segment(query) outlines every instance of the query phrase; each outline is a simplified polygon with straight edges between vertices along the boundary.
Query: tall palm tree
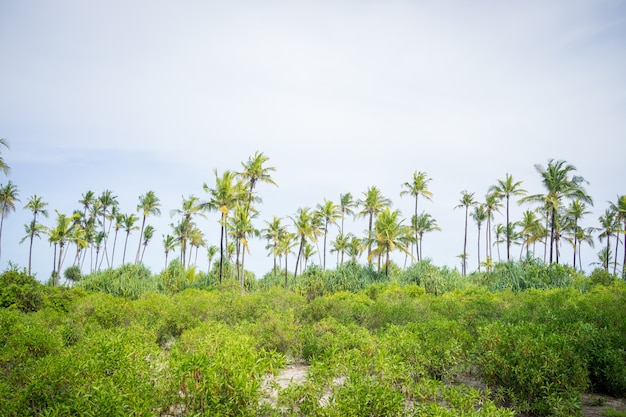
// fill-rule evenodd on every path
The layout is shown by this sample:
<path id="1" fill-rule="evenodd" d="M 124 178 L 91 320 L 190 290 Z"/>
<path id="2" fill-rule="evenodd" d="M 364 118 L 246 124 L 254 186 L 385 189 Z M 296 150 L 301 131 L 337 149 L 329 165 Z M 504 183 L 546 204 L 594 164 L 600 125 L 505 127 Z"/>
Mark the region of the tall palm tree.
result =
<path id="1" fill-rule="evenodd" d="M 143 249 L 141 255 L 140 262 L 143 262 L 143 258 L 148 244 L 151 240 L 153 237 L 155 232 L 155 228 L 151 225 L 147 225 L 144 229 L 143 236 Z"/>
<path id="2" fill-rule="evenodd" d="M 31 210 L 33 214 L 33 218 L 29 226 L 26 226 L 27 235 L 30 241 L 29 246 L 28 274 L 31 275 L 31 266 L 33 242 L 34 237 L 40 238 L 40 234 L 43 230 L 43 227 L 37 223 L 37 216 L 40 214 L 47 218 L 48 216 L 48 212 L 46 208 L 49 205 L 43 199 L 35 194 L 30 197 L 24 208 Z"/>
<path id="3" fill-rule="evenodd" d="M 461 192 L 462 196 L 458 205 L 454 208 L 465 208 L 465 224 L 464 243 L 464 247 L 463 252 L 461 257 L 462 261 L 462 275 L 465 276 L 467 272 L 467 232 L 469 212 L 470 207 L 472 207 L 478 203 L 474 198 L 475 193 L 471 193 L 465 190 Z"/>
<path id="4" fill-rule="evenodd" d="M 292 250 L 297 244 L 297 237 L 298 237 L 295 233 L 287 232 L 282 234 L 278 245 L 279 251 L 279 256 L 285 256 L 285 270 L 284 279 L 285 277 L 284 286 L 285 290 L 288 286 L 288 257 L 292 254 Z"/>
<path id="5" fill-rule="evenodd" d="M 275 216 L 274 215 L 271 221 L 265 221 L 266 227 L 262 231 L 262 237 L 268 241 L 268 245 L 266 247 L 270 252 L 273 256 L 273 270 L 275 274 L 277 267 L 277 257 L 279 254 L 278 248 L 280 240 L 282 235 L 286 233 L 286 229 L 284 227 L 281 223 L 282 219 Z"/>
<path id="6" fill-rule="evenodd" d="M 520 253 L 520 260 L 525 246 L 526 248 L 527 258 L 530 252 L 530 244 L 535 242 L 542 238 L 545 234 L 545 229 L 540 218 L 538 218 L 535 211 L 525 210 L 522 216 L 522 220 L 518 223 L 521 229 L 520 235 L 521 233 L 522 243 Z"/>
<path id="7" fill-rule="evenodd" d="M 479 204 L 474 207 L 474 209 L 472 213 L 472 217 L 477 224 L 478 234 L 477 232 L 478 238 L 477 248 L 478 264 L 478 271 L 480 272 L 481 263 L 480 248 L 480 243 L 481 229 L 482 225 L 487 219 L 487 214 L 484 205 Z"/>
<path id="8" fill-rule="evenodd" d="M 349 243 L 346 249 L 346 253 L 350 257 L 352 262 L 357 262 L 357 258 L 361 255 L 364 248 L 363 241 L 357 237 L 349 233 L 347 236 L 349 237 Z"/>
<path id="9" fill-rule="evenodd" d="M 563 161 L 555 161 L 550 159 L 546 168 L 536 163 L 535 168 L 542 178 L 542 182 L 546 190 L 546 194 L 538 194 L 525 197 L 520 201 L 537 201 L 543 203 L 548 214 L 550 234 L 550 249 L 549 260 L 552 264 L 555 245 L 558 241 L 557 229 L 559 225 L 559 210 L 563 205 L 563 200 L 567 199 L 571 200 L 578 199 L 593 206 L 592 198 L 584 190 L 583 185 L 586 181 L 583 177 L 572 174 L 577 170 L 574 166 Z M 558 251 L 556 251 L 556 263 L 558 263 Z"/>
<path id="10" fill-rule="evenodd" d="M 207 245 L 204 237 L 204 233 L 197 227 L 194 227 L 191 231 L 189 239 L 189 242 L 192 250 L 189 251 L 189 258 L 188 265 L 191 265 L 191 257 L 193 249 L 195 247 L 195 252 L 194 265 L 197 265 L 197 260 L 199 248 L 203 248 Z"/>
<path id="11" fill-rule="evenodd" d="M 214 245 L 210 245 L 207 249 L 208 267 L 207 273 L 211 272 L 211 268 L 212 262 L 215 256 L 219 251 L 218 247 Z"/>
<path id="12" fill-rule="evenodd" d="M 55 249 L 55 257 L 57 264 L 55 269 L 54 280 L 53 282 L 55 286 L 59 285 L 61 267 L 64 258 L 63 254 L 63 250 L 68 241 L 71 239 L 72 230 L 75 224 L 74 219 L 78 216 L 75 212 L 72 216 L 68 216 L 57 211 L 57 218 L 56 227 L 50 229 L 50 238 L 58 248 L 58 257 Z"/>
<path id="13" fill-rule="evenodd" d="M 571 240 L 573 248 L 573 268 L 576 269 L 577 254 L 579 230 L 580 228 L 579 223 L 583 216 L 592 213 L 587 210 L 585 203 L 578 199 L 572 201 L 566 210 L 566 215 L 568 226 L 567 230 L 571 236 Z"/>
<path id="14" fill-rule="evenodd" d="M 8 175 L 10 169 L 8 165 L 5 163 L 4 159 L 1 155 L 0 158 L 0 170 L 6 175 Z M 3 138 L 0 138 L 0 146 L 7 148 L 5 149 L 9 149 L 9 146 L 7 140 Z"/>
<path id="15" fill-rule="evenodd" d="M 616 214 L 616 220 L 619 224 L 621 222 L 622 226 L 619 232 L 625 235 L 624 244 L 624 251 L 622 267 L 622 278 L 626 278 L 626 195 L 622 195 L 617 197 L 617 203 L 610 203 L 610 207 Z M 616 248 L 615 258 L 617 258 L 617 250 Z"/>
<path id="16" fill-rule="evenodd" d="M 237 203 L 234 210 L 233 217 L 231 218 L 230 227 L 232 234 L 235 240 L 236 250 L 236 264 L 237 274 L 241 288 L 244 288 L 245 268 L 244 270 L 245 257 L 245 253 L 249 251 L 249 237 L 259 235 L 259 231 L 253 227 L 252 220 L 256 215 L 256 213 L 251 216 L 247 208 Z M 241 254 L 241 264 L 238 262 Z"/>
<path id="17" fill-rule="evenodd" d="M 325 272 L 326 266 L 327 241 L 328 229 L 329 225 L 333 224 L 337 226 L 337 221 L 341 218 L 340 207 L 335 204 L 334 202 L 324 199 L 324 203 L 317 206 L 317 215 L 323 222 L 322 228 L 324 237 L 323 244 L 323 269 Z"/>
<path id="18" fill-rule="evenodd" d="M 487 237 L 485 243 L 487 248 L 486 255 L 493 259 L 492 249 L 493 245 L 492 238 L 492 224 L 491 222 L 494 218 L 494 214 L 499 211 L 502 206 L 501 200 L 496 193 L 491 192 L 486 195 L 484 204 L 485 211 L 487 216 L 486 219 L 486 233 Z"/>
<path id="19" fill-rule="evenodd" d="M 123 216 L 122 224 L 126 233 L 123 255 L 123 259 L 122 264 L 125 264 L 125 258 L 127 247 L 128 239 L 131 231 L 140 229 L 134 224 L 138 221 L 138 217 L 133 213 L 127 214 Z M 141 242 L 141 236 L 140 239 Z"/>
<path id="20" fill-rule="evenodd" d="M 406 189 L 400 192 L 400 196 L 409 195 L 413 196 L 415 200 L 414 213 L 416 219 L 418 215 L 418 198 L 421 194 L 425 199 L 431 200 L 432 196 L 432 192 L 428 190 L 428 183 L 432 180 L 425 172 L 415 171 L 410 182 L 406 182 L 401 185 Z M 418 231 L 416 227 L 414 227 L 415 237 L 415 241 L 418 242 Z M 418 247 L 416 244 L 416 254 L 415 258 L 419 261 L 419 254 Z"/>
<path id="21" fill-rule="evenodd" d="M 175 249 L 176 245 L 176 238 L 173 236 L 168 234 L 163 236 L 163 244 L 165 257 L 165 261 L 164 268 L 167 268 L 168 262 L 168 257 L 169 253 Z"/>
<path id="22" fill-rule="evenodd" d="M 380 191 L 376 186 L 371 186 L 367 191 L 363 193 L 365 199 L 359 200 L 358 205 L 362 206 L 362 210 L 357 215 L 361 217 L 368 217 L 368 237 L 367 235 L 368 249 L 367 256 L 369 265 L 371 262 L 371 246 L 373 242 L 373 220 L 383 209 L 391 206 L 391 200 L 383 196 Z"/>
<path id="23" fill-rule="evenodd" d="M 223 276 L 224 251 L 228 246 L 228 240 L 226 230 L 228 216 L 230 212 L 242 198 L 246 195 L 244 185 L 237 177 L 237 173 L 233 171 L 225 170 L 220 177 L 216 169 L 215 174 L 215 188 L 210 188 L 205 182 L 203 185 L 204 190 L 210 194 L 210 200 L 203 205 L 206 209 L 218 211 L 220 214 L 220 225 L 221 229 L 220 240 L 220 276 L 219 281 L 222 282 Z"/>
<path id="24" fill-rule="evenodd" d="M 300 260 L 302 257 L 304 248 L 308 240 L 314 242 L 317 240 L 316 235 L 316 230 L 314 226 L 314 214 L 312 214 L 309 208 L 299 208 L 294 217 L 291 217 L 296 230 L 296 235 L 299 240 L 299 248 L 296 260 L 296 264 L 294 274 L 294 281 L 297 276 L 298 268 Z"/>
<path id="25" fill-rule="evenodd" d="M 182 197 L 182 209 L 175 209 L 170 212 L 170 216 L 181 215 L 181 221 L 174 227 L 176 235 L 180 245 L 181 250 L 180 256 L 180 260 L 184 268 L 186 263 L 187 245 L 190 233 L 194 226 L 193 219 L 194 216 L 206 217 L 203 212 L 206 208 L 205 203 L 201 202 L 198 197 L 191 195 L 188 198 Z"/>
<path id="26" fill-rule="evenodd" d="M 107 240 L 106 219 L 110 213 L 109 209 L 117 203 L 117 197 L 113 195 L 112 191 L 107 189 L 102 194 L 99 198 L 101 212 L 102 218 L 102 231 L 104 235 L 103 244 L 103 248 L 104 254 L 103 259 L 106 258 L 108 267 L 110 267 L 110 261 L 108 257 L 107 246 Z"/>
<path id="27" fill-rule="evenodd" d="M 608 259 L 608 255 L 611 254 L 610 245 L 610 239 L 616 232 L 618 225 L 616 219 L 616 212 L 610 209 L 606 209 L 604 215 L 599 217 L 599 222 L 601 226 L 599 229 L 600 233 L 598 237 L 601 243 L 606 237 L 607 245 L 606 243 L 605 253 Z M 608 271 L 608 261 L 607 259 L 607 263 L 603 264 L 604 269 Z"/>
<path id="28" fill-rule="evenodd" d="M 355 214 L 354 210 L 357 206 L 357 202 L 353 198 L 352 194 L 348 192 L 348 193 L 344 194 L 340 194 L 340 199 L 339 203 L 341 215 L 341 234 L 344 235 L 344 224 L 346 215 L 353 215 Z"/>
<path id="29" fill-rule="evenodd" d="M 507 173 L 504 180 L 498 180 L 497 184 L 489 188 L 489 192 L 500 198 L 506 198 L 506 230 L 510 230 L 510 216 L 509 212 L 510 204 L 510 196 L 523 196 L 528 192 L 521 188 L 522 181 L 514 181 L 513 176 Z M 510 251 L 511 241 L 507 237 L 507 261 L 510 261 Z"/>
<path id="30" fill-rule="evenodd" d="M 116 243 L 119 231 L 122 228 L 124 219 L 124 214 L 120 212 L 118 208 L 116 206 L 115 210 L 114 217 L 113 215 L 115 221 L 114 230 L 115 231 L 114 235 L 114 239 L 111 257 L 111 264 L 114 265 L 114 259 L 116 247 Z"/>
<path id="31" fill-rule="evenodd" d="M 79 201 L 83 208 L 83 218 L 85 219 L 87 218 L 87 214 L 90 210 L 94 203 L 96 199 L 95 194 L 94 192 L 90 190 L 83 194 L 81 199 Z"/>
<path id="32" fill-rule="evenodd" d="M 429 233 L 433 231 L 441 231 L 441 228 L 437 225 L 437 221 L 429 214 L 423 212 L 414 219 L 414 227 L 418 232 L 418 242 L 419 248 L 418 255 L 418 260 L 423 260 L 423 237 L 425 233 Z"/>
<path id="33" fill-rule="evenodd" d="M 503 224 L 498 224 L 494 226 L 494 232 L 496 240 L 495 244 L 496 244 L 497 251 L 498 257 L 498 262 L 502 261 L 501 260 L 500 248 L 500 244 L 506 241 L 506 226 Z M 504 241 L 503 239 L 504 236 Z"/>
<path id="34" fill-rule="evenodd" d="M 7 217 L 10 212 L 14 212 L 16 208 L 15 203 L 19 201 L 19 192 L 16 186 L 9 180 L 6 185 L 0 187 L 0 243 L 1 240 L 3 224 L 5 217 Z M 1 252 L 1 246 L 0 248 L 0 254 Z"/>
<path id="35" fill-rule="evenodd" d="M 401 215 L 398 210 L 391 211 L 390 207 L 385 207 L 378 215 L 375 224 L 375 234 L 373 238 L 376 245 L 372 255 L 385 255 L 385 275 L 388 277 L 390 260 L 390 252 L 398 250 L 407 255 L 412 257 L 406 239 L 405 227 L 402 226 L 403 221 L 400 217 Z"/>
<path id="36" fill-rule="evenodd" d="M 257 183 L 260 182 L 271 184 L 277 186 L 275 182 L 271 177 L 271 172 L 276 171 L 275 167 L 264 167 L 264 164 L 270 159 L 261 152 L 257 151 L 250 157 L 246 163 L 242 163 L 244 170 L 239 174 L 243 179 L 247 190 L 248 198 L 245 209 L 249 211 L 251 203 L 254 198 L 254 189 Z"/>
<path id="37" fill-rule="evenodd" d="M 160 199 L 156 195 L 154 191 L 148 191 L 143 195 L 139 196 L 139 202 L 137 206 L 137 211 L 141 214 L 142 218 L 142 222 L 140 230 L 140 236 L 144 236 L 144 230 L 147 217 L 151 215 L 155 216 L 159 216 L 161 214 L 160 207 Z M 142 243 L 141 239 L 140 239 L 136 256 L 135 263 L 139 262 L 140 251 Z"/>

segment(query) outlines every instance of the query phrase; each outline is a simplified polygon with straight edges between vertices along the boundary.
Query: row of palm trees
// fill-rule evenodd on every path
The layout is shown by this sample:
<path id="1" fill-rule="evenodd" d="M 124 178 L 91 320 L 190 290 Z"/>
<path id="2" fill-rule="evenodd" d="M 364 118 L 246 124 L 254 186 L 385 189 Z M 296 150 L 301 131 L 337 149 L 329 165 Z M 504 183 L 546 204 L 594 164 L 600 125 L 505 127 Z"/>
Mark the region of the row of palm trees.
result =
<path id="1" fill-rule="evenodd" d="M 405 262 L 423 260 L 423 243 L 425 234 L 441 230 L 433 216 L 425 212 L 419 213 L 418 203 L 420 198 L 432 200 L 432 193 L 428 188 L 431 178 L 424 172 L 416 171 L 408 182 L 403 183 L 400 195 L 414 198 L 414 212 L 408 222 L 376 186 L 369 187 L 358 200 L 351 193 L 341 194 L 337 203 L 326 199 L 314 208 L 303 207 L 287 218 L 272 217 L 260 230 L 253 224 L 259 214 L 256 188 L 259 183 L 276 185 L 271 175 L 275 168 L 266 166 L 269 158 L 258 151 L 238 171 L 215 172 L 215 182 L 211 185 L 204 183 L 203 188 L 209 198 L 204 200 L 196 196 L 183 197 L 181 207 L 170 212 L 171 217 L 178 219 L 171 225 L 171 233 L 162 236 L 166 267 L 170 253 L 178 250 L 180 262 L 185 266 L 196 264 L 199 250 L 205 248 L 210 268 L 214 257 L 219 254 L 219 280 L 223 279 L 225 261 L 235 257 L 234 272 L 240 283 L 244 284 L 245 257 L 251 239 L 260 237 L 267 242 L 266 249 L 273 258 L 273 272 L 283 269 L 287 280 L 289 258 L 295 254 L 294 278 L 306 268 L 310 258 L 317 254 L 321 268 L 326 269 L 328 252 L 336 254 L 338 264 L 344 263 L 346 255 L 355 262 L 364 254 L 369 265 L 376 264 L 388 273 L 392 252 L 404 254 Z M 580 248 L 584 242 L 593 246 L 595 232 L 608 243 L 600 254 L 602 267 L 608 269 L 612 259 L 613 273 L 617 272 L 617 255 L 621 236 L 626 228 L 626 196 L 619 197 L 599 220 L 602 228 L 584 228 L 580 226 L 582 217 L 588 214 L 587 204 L 594 204 L 582 186 L 587 182 L 575 173 L 576 168 L 564 161 L 550 160 L 547 166 L 535 165 L 546 193 L 531 195 L 509 174 L 489 188 L 483 202 L 477 201 L 474 192 L 463 191 L 457 208 L 464 208 L 465 230 L 461 265 L 463 276 L 468 272 L 467 261 L 469 257 L 467 246 L 469 219 L 474 219 L 478 230 L 477 268 L 485 267 L 488 271 L 493 265 L 493 246 L 497 248 L 500 261 L 500 243 L 506 243 L 506 260 L 510 260 L 512 245 L 520 245 L 520 259 L 525 252 L 534 256 L 537 243 L 543 244 L 545 261 L 558 263 L 562 241 L 570 242 L 574 251 L 573 266 L 580 266 Z M 29 242 L 28 272 L 31 268 L 33 240 L 45 235 L 54 248 L 53 271 L 54 281 L 57 285 L 71 243 L 75 248 L 72 265 L 84 270 L 88 257 L 90 272 L 114 266 L 119 232 L 125 234 L 121 263 L 126 263 L 129 235 L 138 229 L 140 237 L 134 259 L 135 264 L 142 262 L 146 248 L 156 233 L 155 228 L 147 223 L 149 217 L 161 215 L 161 202 L 153 191 L 140 195 L 135 213 L 121 213 L 116 196 L 108 189 L 98 196 L 88 190 L 79 201 L 81 208 L 68 216 L 57 211 L 56 225 L 47 228 L 40 223 L 40 217 L 48 217 L 47 204 L 40 196 L 32 195 L 24 207 L 32 212 L 32 220 L 25 227 L 26 233 L 21 242 Z M 4 219 L 9 212 L 14 211 L 19 194 L 17 188 L 10 181 L 0 188 L 0 243 Z M 219 245 L 209 245 L 196 220 L 207 216 L 209 212 L 219 212 L 220 236 Z M 368 227 L 365 236 L 360 237 L 345 231 L 345 218 L 366 218 Z M 537 207 L 524 211 L 519 221 L 511 221 L 510 210 L 512 199 L 517 198 L 517 203 L 535 203 Z M 492 225 L 495 216 L 505 206 L 505 224 Z M 334 240 L 328 241 L 333 227 L 338 229 Z M 8 167 L 0 157 L 0 168 L 8 173 Z M 612 257 L 611 241 L 614 237 L 616 255 Z M 624 250 L 624 265 L 626 261 L 626 244 Z M 484 245 L 484 260 L 480 255 Z"/>

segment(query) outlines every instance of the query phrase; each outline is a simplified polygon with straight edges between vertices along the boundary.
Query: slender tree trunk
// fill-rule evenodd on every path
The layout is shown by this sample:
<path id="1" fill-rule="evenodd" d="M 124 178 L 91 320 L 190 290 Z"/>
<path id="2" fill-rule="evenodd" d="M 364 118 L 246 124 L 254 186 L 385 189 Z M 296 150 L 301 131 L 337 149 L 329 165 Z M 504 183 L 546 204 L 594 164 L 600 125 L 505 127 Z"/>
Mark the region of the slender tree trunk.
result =
<path id="1" fill-rule="evenodd" d="M 245 256 L 245 247 L 242 252 L 241 259 L 241 279 L 240 281 L 242 289 L 244 288 L 245 284 L 245 270 L 244 266 Z"/>
<path id="2" fill-rule="evenodd" d="M 0 212 L 0 259 L 1 257 L 1 239 L 3 226 L 4 216 L 4 211 L 3 209 L 1 214 Z"/>
<path id="3" fill-rule="evenodd" d="M 116 244 L 118 233 L 119 230 L 117 228 L 115 231 L 113 249 L 112 247 L 111 265 L 114 265 L 114 258 L 116 246 Z"/>
<path id="4" fill-rule="evenodd" d="M 370 212 L 369 220 L 368 239 L 368 254 L 367 258 L 368 260 L 368 264 L 371 265 L 371 246 L 372 232 L 373 212 Z"/>
<path id="5" fill-rule="evenodd" d="M 122 264 L 125 264 L 125 256 L 127 248 L 127 244 L 129 236 L 129 232 L 127 232 L 127 235 L 125 241 L 123 255 L 123 260 Z"/>
<path id="6" fill-rule="evenodd" d="M 510 238 L 509 223 L 510 225 L 509 216 L 509 200 L 510 198 L 508 194 L 506 196 L 507 203 L 506 204 L 506 227 L 507 247 L 507 262 L 510 261 Z"/>
<path id="7" fill-rule="evenodd" d="M 624 222 L 624 227 L 623 225 L 625 235 L 624 250 L 624 254 L 622 268 L 622 277 L 623 279 L 626 278 L 626 219 Z"/>
<path id="8" fill-rule="evenodd" d="M 30 238 L 29 249 L 28 272 L 28 275 L 31 276 L 31 268 L 32 252 L 34 236 L 31 232 Z M 34 228 L 34 223 L 33 226 Z"/>
<path id="9" fill-rule="evenodd" d="M 466 262 L 467 254 L 466 250 L 467 242 L 467 232 L 468 222 L 469 206 L 466 206 L 465 228 L 464 239 L 464 245 L 462 263 L 462 272 L 463 276 L 466 276 L 467 270 L 467 265 L 466 267 L 467 261 Z"/>
<path id="10" fill-rule="evenodd" d="M 220 240 L 220 260 L 219 277 L 219 281 L 220 285 L 222 283 L 223 275 L 224 249 L 224 219 L 222 219 L 221 231 Z"/>
<path id="11" fill-rule="evenodd" d="M 143 246 L 143 249 L 141 255 L 140 262 L 143 263 L 143 260 L 146 248 L 147 248 L 147 242 L 145 242 Z"/>
<path id="12" fill-rule="evenodd" d="M 304 249 L 305 239 L 303 235 L 301 238 L 301 241 L 298 253 L 296 260 L 296 264 L 294 274 L 294 282 L 296 278 L 298 270 L 298 266 L 300 262 L 300 258 L 302 257 L 303 247 Z"/>
<path id="13" fill-rule="evenodd" d="M 619 232 L 616 232 L 616 240 L 615 247 L 616 247 L 615 251 L 614 262 L 613 275 L 616 275 L 617 261 L 617 256 L 619 248 Z"/>
<path id="14" fill-rule="evenodd" d="M 478 264 L 478 269 L 479 273 L 481 271 L 481 267 L 480 260 L 481 259 L 480 252 L 480 240 L 481 228 L 482 227 L 478 226 L 478 242 L 477 246 Z"/>
<path id="15" fill-rule="evenodd" d="M 143 217 L 142 224 L 139 236 L 140 236 L 138 248 L 136 256 L 135 263 L 138 263 L 139 261 L 141 247 L 142 243 L 142 239 L 145 225 L 146 218 L 145 214 Z M 183 263 L 184 265 L 184 260 Z"/>
<path id="16" fill-rule="evenodd" d="M 59 245 L 59 250 L 58 263 L 56 275 L 56 281 L 55 286 L 59 286 L 60 282 L 61 268 L 62 265 L 63 251 L 64 244 L 60 242 Z"/>

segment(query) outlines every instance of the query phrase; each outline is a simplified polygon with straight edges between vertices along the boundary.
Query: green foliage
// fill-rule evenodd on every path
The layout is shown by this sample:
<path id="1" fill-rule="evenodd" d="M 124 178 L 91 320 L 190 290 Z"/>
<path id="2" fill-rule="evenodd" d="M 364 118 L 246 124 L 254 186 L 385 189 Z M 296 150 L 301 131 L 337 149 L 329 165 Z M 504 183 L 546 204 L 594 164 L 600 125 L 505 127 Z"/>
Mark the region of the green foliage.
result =
<path id="1" fill-rule="evenodd" d="M 82 276 L 80 268 L 76 265 L 74 265 L 65 269 L 63 275 L 66 280 L 75 283 L 79 282 L 81 280 Z"/>
<path id="2" fill-rule="evenodd" d="M 588 379 L 584 361 L 572 347 L 570 339 L 565 335 L 550 332 L 544 325 L 533 323 L 521 323 L 514 325 L 507 324 L 495 321 L 481 330 L 477 345 L 477 368 L 487 384 L 494 387 L 501 387 L 509 394 L 517 409 L 523 412 L 529 412 L 539 415 L 552 415 L 565 416 L 578 415 L 580 411 L 580 392 L 588 387 Z"/>
<path id="3" fill-rule="evenodd" d="M 14 265 L 9 265 L 9 268 L 0 275 L 0 308 L 6 308 L 8 307 L 17 309 L 24 312 L 30 312 L 39 310 L 43 304 L 43 293 L 41 284 L 33 277 L 28 275 L 25 269 L 20 270 Z"/>
<path id="4" fill-rule="evenodd" d="M 115 296 L 135 299 L 148 292 L 152 292 L 157 291 L 156 281 L 152 276 L 150 270 L 142 264 L 124 264 L 118 268 L 95 272 L 84 277 L 76 286 L 88 291 L 107 293 Z"/>

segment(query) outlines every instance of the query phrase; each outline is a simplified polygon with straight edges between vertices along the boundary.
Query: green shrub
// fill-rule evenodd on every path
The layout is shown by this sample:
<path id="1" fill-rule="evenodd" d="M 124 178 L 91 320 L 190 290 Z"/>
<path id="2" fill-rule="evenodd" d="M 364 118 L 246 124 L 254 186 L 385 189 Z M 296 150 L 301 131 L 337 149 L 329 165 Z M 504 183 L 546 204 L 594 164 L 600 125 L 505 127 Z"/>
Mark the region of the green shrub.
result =
<path id="1" fill-rule="evenodd" d="M 9 268 L 0 275 L 0 308 L 5 308 L 9 307 L 17 309 L 24 312 L 31 312 L 39 310 L 43 304 L 42 285 L 33 277 L 28 275 L 25 269 L 19 270 L 15 265 L 9 264 Z"/>
<path id="2" fill-rule="evenodd" d="M 571 341 L 567 336 L 550 332 L 544 325 L 533 323 L 521 323 L 514 325 L 495 322 L 481 329 L 477 347 L 478 351 L 476 357 L 478 371 L 489 386 L 503 388 L 511 394 L 511 399 L 519 411 L 543 415 L 571 416 L 580 414 L 580 393 L 589 385 L 584 361 L 571 345 Z"/>

